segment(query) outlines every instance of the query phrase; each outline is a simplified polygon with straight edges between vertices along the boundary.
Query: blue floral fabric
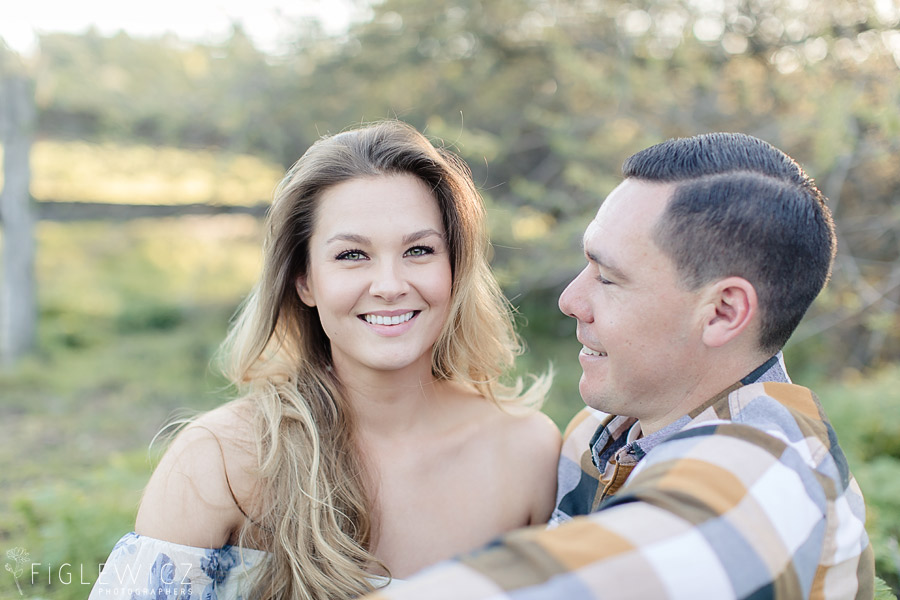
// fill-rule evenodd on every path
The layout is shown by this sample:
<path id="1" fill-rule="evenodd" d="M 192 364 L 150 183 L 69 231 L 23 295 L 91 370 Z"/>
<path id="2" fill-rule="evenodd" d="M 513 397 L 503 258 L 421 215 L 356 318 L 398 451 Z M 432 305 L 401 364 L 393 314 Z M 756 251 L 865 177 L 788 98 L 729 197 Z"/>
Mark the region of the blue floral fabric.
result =
<path id="1" fill-rule="evenodd" d="M 267 552 L 227 545 L 217 549 L 201 548 L 177 544 L 132 533 L 122 537 L 114 547 L 93 588 L 89 600 L 103 600 L 113 598 L 119 600 L 243 600 L 248 590 L 252 569 L 264 562 Z"/>

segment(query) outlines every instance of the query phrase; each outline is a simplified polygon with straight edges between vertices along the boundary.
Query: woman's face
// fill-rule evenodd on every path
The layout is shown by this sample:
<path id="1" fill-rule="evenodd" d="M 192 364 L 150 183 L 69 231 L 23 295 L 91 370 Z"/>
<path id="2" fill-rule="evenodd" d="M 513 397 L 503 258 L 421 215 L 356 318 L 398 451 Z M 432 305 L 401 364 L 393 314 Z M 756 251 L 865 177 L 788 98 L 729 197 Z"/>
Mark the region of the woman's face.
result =
<path id="1" fill-rule="evenodd" d="M 296 280 L 297 293 L 305 304 L 317 308 L 322 327 L 330 340 L 334 366 L 344 376 L 356 369 L 391 371 L 409 368 L 431 369 L 431 350 L 448 316 L 452 282 L 449 251 L 437 201 L 425 183 L 411 175 L 402 174 L 353 179 L 330 188 L 320 196 L 313 234 L 310 239 L 308 273 Z"/>

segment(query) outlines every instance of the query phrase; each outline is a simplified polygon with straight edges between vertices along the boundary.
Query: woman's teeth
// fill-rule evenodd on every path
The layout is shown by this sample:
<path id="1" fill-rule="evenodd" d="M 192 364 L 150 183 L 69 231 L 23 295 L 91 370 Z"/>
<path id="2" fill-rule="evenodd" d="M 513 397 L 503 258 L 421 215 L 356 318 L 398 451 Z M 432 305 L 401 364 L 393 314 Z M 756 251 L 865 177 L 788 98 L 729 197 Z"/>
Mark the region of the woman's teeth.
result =
<path id="1" fill-rule="evenodd" d="M 364 320 L 369 324 L 382 325 L 397 325 L 409 321 L 415 315 L 415 311 L 411 311 L 402 315 L 392 316 L 386 316 L 367 314 L 363 315 Z"/>

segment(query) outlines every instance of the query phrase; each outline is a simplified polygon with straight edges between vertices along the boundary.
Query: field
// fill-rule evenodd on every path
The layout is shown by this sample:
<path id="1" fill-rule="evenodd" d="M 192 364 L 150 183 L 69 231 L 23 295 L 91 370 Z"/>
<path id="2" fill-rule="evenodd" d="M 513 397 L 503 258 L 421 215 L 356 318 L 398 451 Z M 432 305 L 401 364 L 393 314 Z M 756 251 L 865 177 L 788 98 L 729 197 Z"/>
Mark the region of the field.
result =
<path id="1" fill-rule="evenodd" d="M 18 580 L 25 598 L 83 599 L 114 542 L 132 527 L 137 503 L 158 451 L 149 447 L 156 432 L 175 415 L 208 409 L 232 397 L 215 367 L 215 353 L 231 315 L 254 280 L 259 263 L 260 222 L 246 215 L 110 222 L 41 223 L 37 232 L 40 323 L 38 351 L 0 377 L 0 552 L 22 548 L 38 566 L 18 577 L 0 573 L 0 599 L 21 597 L 15 585 Z M 868 501 L 868 528 L 875 544 L 879 574 L 897 593 L 900 568 L 900 400 L 900 368 L 891 367 L 875 373 L 812 382 L 796 371 L 794 377 L 819 393 Z M 574 326 L 555 309 L 555 298 L 534 296 L 519 298 L 522 330 L 531 352 L 522 360 L 522 370 L 544 370 L 551 359 L 557 371 L 556 383 L 545 409 L 561 427 L 580 407 Z"/>

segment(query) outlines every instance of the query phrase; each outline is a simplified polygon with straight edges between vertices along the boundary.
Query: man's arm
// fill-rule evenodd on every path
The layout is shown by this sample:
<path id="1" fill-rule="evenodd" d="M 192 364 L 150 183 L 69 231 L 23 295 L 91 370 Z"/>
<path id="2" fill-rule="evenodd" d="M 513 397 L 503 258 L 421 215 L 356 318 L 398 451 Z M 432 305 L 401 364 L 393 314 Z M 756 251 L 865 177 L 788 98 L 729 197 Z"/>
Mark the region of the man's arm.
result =
<path id="1" fill-rule="evenodd" d="M 548 530 L 535 528 L 513 532 L 488 548 L 432 568 L 406 583 L 374 596 L 383 600 L 430 599 L 460 600 L 646 598 L 750 598 L 757 594 L 773 598 L 808 597 L 813 587 L 827 588 L 826 596 L 840 588 L 840 597 L 870 597 L 871 552 L 858 514 L 842 511 L 845 490 L 828 485 L 789 444 L 749 426 L 721 423 L 686 430 L 657 447 L 615 499 L 597 512 Z M 846 542 L 837 549 L 835 527 L 839 527 Z"/>

